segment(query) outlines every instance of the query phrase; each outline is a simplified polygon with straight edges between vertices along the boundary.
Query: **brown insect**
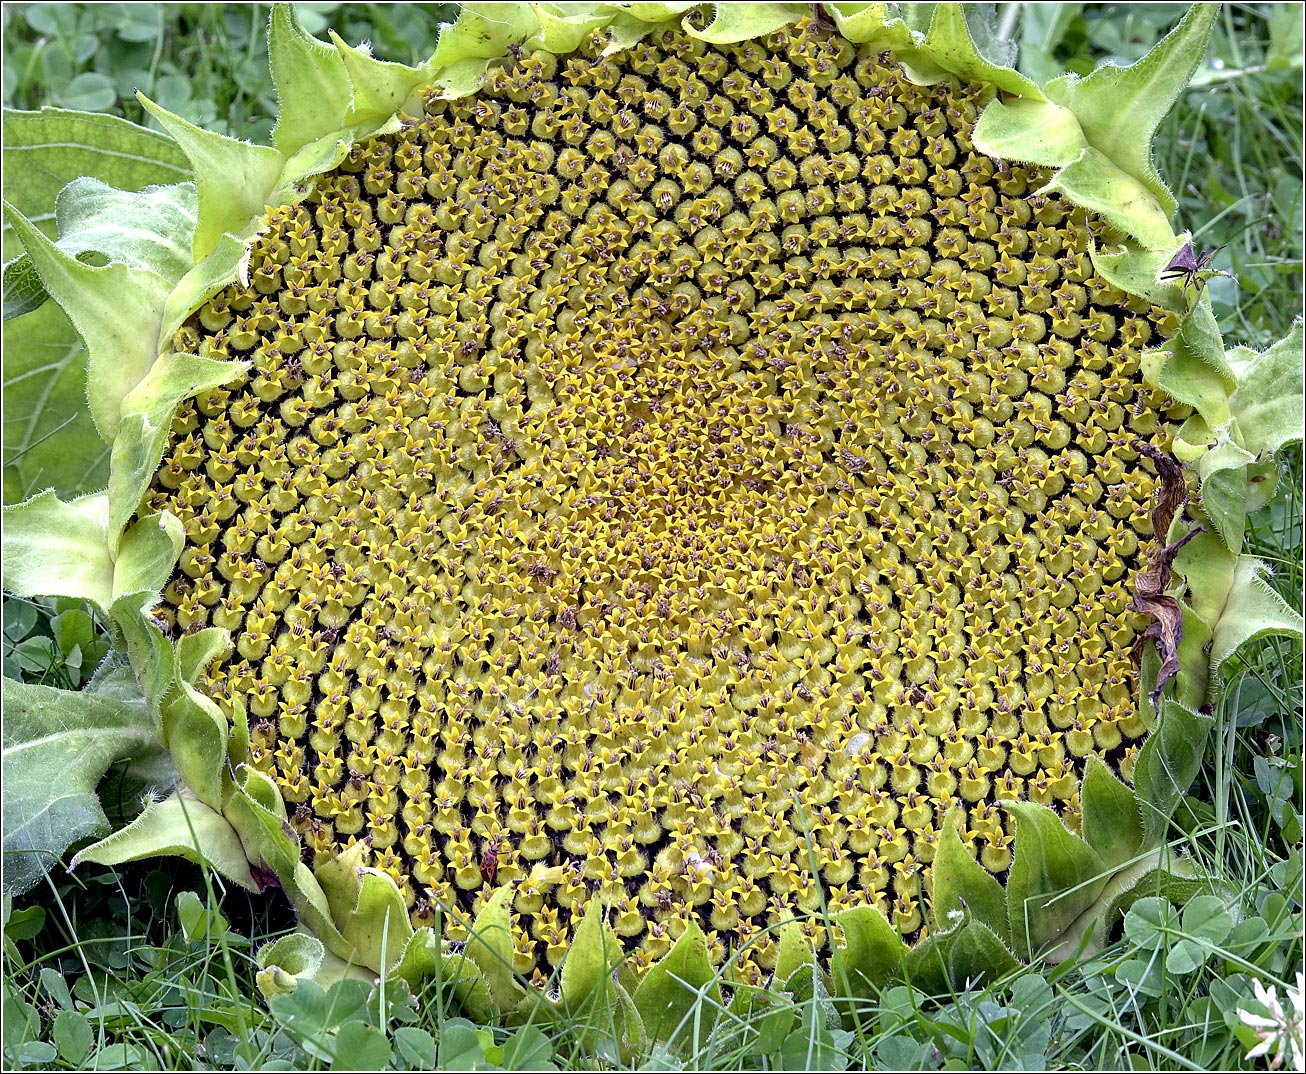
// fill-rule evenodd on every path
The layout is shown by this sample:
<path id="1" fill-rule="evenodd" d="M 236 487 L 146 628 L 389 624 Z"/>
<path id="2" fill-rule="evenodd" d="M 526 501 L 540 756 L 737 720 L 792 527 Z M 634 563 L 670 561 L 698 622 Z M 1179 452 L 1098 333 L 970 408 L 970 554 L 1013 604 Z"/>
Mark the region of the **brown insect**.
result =
<path id="1" fill-rule="evenodd" d="M 1170 260 L 1160 274 L 1160 279 L 1165 280 L 1183 279 L 1182 289 L 1186 291 L 1190 284 L 1199 292 L 1211 276 L 1220 275 L 1236 282 L 1236 278 L 1231 273 L 1209 267 L 1214 257 L 1225 247 L 1221 246 L 1206 250 L 1199 255 L 1195 251 L 1193 245 L 1189 241 Z"/>
<path id="2" fill-rule="evenodd" d="M 492 884 L 496 874 L 499 861 L 498 849 L 494 844 L 486 843 L 483 848 L 479 865 L 482 878 L 486 884 Z"/>

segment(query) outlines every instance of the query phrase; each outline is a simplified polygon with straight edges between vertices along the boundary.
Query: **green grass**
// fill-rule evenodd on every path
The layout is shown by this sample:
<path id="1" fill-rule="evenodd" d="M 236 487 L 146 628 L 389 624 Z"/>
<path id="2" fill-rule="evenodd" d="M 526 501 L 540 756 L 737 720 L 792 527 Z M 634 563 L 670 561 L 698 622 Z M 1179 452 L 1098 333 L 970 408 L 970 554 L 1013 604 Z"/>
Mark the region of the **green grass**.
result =
<path id="1" fill-rule="evenodd" d="M 1300 644 L 1270 640 L 1251 648 L 1231 672 L 1204 767 L 1177 819 L 1173 846 L 1217 879 L 1218 900 L 1177 911 L 1159 899 L 1136 905 L 1111 945 L 1087 963 L 1027 971 L 937 1002 L 898 986 L 858 1011 L 853 1031 L 826 1027 L 819 1003 L 758 1002 L 748 1014 L 730 1010 L 696 1054 L 655 1053 L 649 1064 L 731 1069 L 826 1068 L 1220 1069 L 1258 1066 L 1242 1058 L 1254 1040 L 1232 1013 L 1258 981 L 1283 993 L 1302 961 L 1302 653 Z M 402 984 L 345 983 L 325 991 L 309 986 L 266 1005 L 256 993 L 253 956 L 257 946 L 294 926 L 285 898 L 231 891 L 196 867 L 170 860 L 110 870 L 55 871 L 43 887 L 4 907 L 4 1061 L 7 1067 L 151 1069 L 264 1068 L 394 1067 L 590 1069 L 624 1065 L 612 1047 L 581 1048 L 578 1022 L 508 1029 L 472 1026 L 439 989 L 414 998 Z M 1210 281 L 1213 306 L 1229 342 L 1262 347 L 1283 335 L 1302 306 L 1302 174 L 1301 34 L 1297 12 L 1285 4 L 1226 5 L 1208 61 L 1157 136 L 1158 165 L 1180 197 L 1180 219 L 1201 246 L 1224 246 L 1214 263 L 1238 279 Z M 266 74 L 266 6 L 17 4 L 4 7 L 6 106 L 98 108 L 144 121 L 130 90 L 137 87 L 187 118 L 241 137 L 266 139 L 275 102 Z M 1089 70 L 1104 58 L 1136 59 L 1172 24 L 1182 5 L 1007 5 L 1000 25 L 1023 41 L 1035 70 Z M 95 622 L 71 603 L 5 601 L 5 674 L 72 688 L 86 681 L 101 653 Z M 299 4 L 312 31 L 330 24 L 348 40 L 370 39 L 385 59 L 424 59 L 447 7 Z M 1279 500 L 1256 515 L 1249 528 L 1250 549 L 1275 566 L 1274 585 L 1300 611 L 1303 580 L 1302 461 L 1299 449 L 1286 460 Z"/>

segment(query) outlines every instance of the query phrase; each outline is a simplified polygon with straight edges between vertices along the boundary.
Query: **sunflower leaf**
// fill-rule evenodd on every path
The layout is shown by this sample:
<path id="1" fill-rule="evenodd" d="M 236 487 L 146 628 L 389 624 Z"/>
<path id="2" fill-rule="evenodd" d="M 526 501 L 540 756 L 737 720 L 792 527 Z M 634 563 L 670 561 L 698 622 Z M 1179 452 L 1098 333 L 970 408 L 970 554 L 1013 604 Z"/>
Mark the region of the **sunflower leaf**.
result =
<path id="1" fill-rule="evenodd" d="M 5 789 L 4 864 L 4 891 L 14 895 L 31 889 L 71 844 L 103 833 L 110 826 L 95 791 L 98 783 L 115 761 L 161 751 L 154 734 L 153 721 L 143 704 L 3 679 L 3 781 Z"/>
<path id="2" fill-rule="evenodd" d="M 1253 557 L 1239 556 L 1235 566 L 1232 584 L 1227 595 L 1224 608 L 1215 627 L 1211 656 L 1212 665 L 1217 669 L 1242 646 L 1260 637 L 1272 634 L 1301 638 L 1303 634 L 1302 617 L 1290 608 L 1265 580 L 1266 565 Z"/>
<path id="3" fill-rule="evenodd" d="M 3 391 L 7 414 L 4 424 L 4 500 L 10 503 L 24 499 L 37 489 L 52 488 L 60 497 L 69 498 L 103 488 L 108 478 L 109 449 L 99 435 L 85 402 L 86 352 L 75 328 L 56 303 L 47 303 L 3 325 Z"/>
<path id="4" fill-rule="evenodd" d="M 226 878 L 251 891 L 258 890 L 240 840 L 232 826 L 223 815 L 200 802 L 184 787 L 162 801 L 149 804 L 136 820 L 77 854 L 73 859 L 72 868 L 83 862 L 111 865 L 164 855 L 176 855 L 191 861 L 206 863 Z"/>
<path id="5" fill-rule="evenodd" d="M 1106 156 L 1091 146 L 1084 149 L 1077 158 L 1058 170 L 1042 192 L 1060 192 L 1075 204 L 1095 213 L 1113 227 L 1133 237 L 1149 250 L 1172 249 L 1175 238 L 1167 217 L 1146 185 L 1124 171 Z"/>
<path id="6" fill-rule="evenodd" d="M 1169 819 L 1197 773 L 1204 751 L 1206 739 L 1213 722 L 1211 717 L 1197 713 L 1171 698 L 1162 702 L 1161 721 L 1140 749 L 1134 766 L 1133 781 L 1142 812 L 1143 848 L 1151 848 L 1163 841 Z"/>
<path id="7" fill-rule="evenodd" d="M 563 964 L 561 979 L 562 998 L 571 1009 L 578 1009 L 610 982 L 613 965 L 620 959 L 621 949 L 609 947 L 610 939 L 604 928 L 604 917 L 600 899 L 591 899 Z M 599 1006 L 606 1006 L 600 995 Z"/>
<path id="8" fill-rule="evenodd" d="M 1211 428 L 1217 428 L 1229 420 L 1229 396 L 1237 387 L 1234 375 L 1225 358 L 1218 326 L 1210 308 L 1209 299 L 1204 295 L 1181 323 L 1179 332 L 1167 345 L 1165 358 L 1155 379 L 1157 386 L 1177 400 L 1188 403 L 1198 410 Z"/>
<path id="9" fill-rule="evenodd" d="M 698 925 L 691 921 L 669 952 L 647 971 L 632 998 L 647 1033 L 655 1041 L 669 1042 L 683 1050 L 694 1051 L 706 1040 L 714 1024 L 722 999 L 707 950 L 706 939 Z"/>
<path id="10" fill-rule="evenodd" d="M 877 908 L 864 905 L 851 908 L 836 914 L 836 920 L 843 934 L 843 944 L 835 949 L 832 960 L 832 974 L 839 994 L 866 998 L 876 994 L 897 969 L 907 949 L 902 937 Z"/>
<path id="11" fill-rule="evenodd" d="M 198 218 L 193 237 L 193 257 L 198 263 L 213 250 L 224 233 L 241 233 L 263 212 L 277 185 L 286 159 L 276 149 L 252 144 L 204 130 L 180 118 L 138 93 L 142 106 L 156 118 L 182 149 L 190 163 L 196 179 L 198 199 Z"/>
<path id="12" fill-rule="evenodd" d="M 1019 97 L 1008 101 L 996 99 L 986 107 L 975 128 L 973 141 L 981 151 L 999 160 L 1022 162 L 1060 168 L 1079 158 L 1087 144 L 1077 120 L 1070 111 L 1050 102 Z"/>
<path id="13" fill-rule="evenodd" d="M 1043 95 L 1036 84 L 1008 65 L 1012 47 L 998 39 L 989 15 L 972 7 L 955 4 L 936 4 L 933 10 L 923 52 L 920 57 L 904 56 L 905 65 L 918 75 L 930 81 L 939 81 L 929 69 L 934 68 L 962 80 L 984 82 L 1004 91 L 1034 100 L 1043 100 Z"/>
<path id="14" fill-rule="evenodd" d="M 1244 447 L 1253 454 L 1273 454 L 1286 444 L 1303 439 L 1303 324 L 1299 319 L 1285 338 L 1275 343 L 1262 353 L 1243 357 L 1239 351 L 1231 352 L 1230 358 L 1240 354 L 1241 360 L 1235 369 L 1238 385 L 1229 401 Z"/>
<path id="15" fill-rule="evenodd" d="M 113 600 L 114 566 L 108 550 L 108 499 L 103 493 L 86 495 L 67 502 L 61 500 L 49 489 L 20 504 L 3 508 L 2 567 L 4 588 L 17 596 L 63 596 L 86 600 L 106 612 Z"/>
<path id="16" fill-rule="evenodd" d="M 1157 173 L 1152 161 L 1152 140 L 1160 123 L 1189 82 L 1201 60 L 1219 7 L 1202 3 L 1192 6 L 1173 30 L 1136 63 L 1124 68 L 1107 62 L 1083 79 L 1070 75 L 1051 81 L 1043 89 L 1048 98 L 1074 112 L 1089 142 L 1124 173 L 1145 186 L 1154 195 L 1164 219 L 1175 212 L 1176 201 Z"/>
<path id="17" fill-rule="evenodd" d="M 425 69 L 375 59 L 368 50 L 351 47 L 332 31 L 328 31 L 337 52 L 343 62 L 353 89 L 353 97 L 347 118 L 350 123 L 384 120 L 404 108 L 414 93 L 430 75 Z"/>
<path id="18" fill-rule="evenodd" d="M 1083 837 L 1109 868 L 1117 868 L 1137 855 L 1143 846 L 1143 830 L 1137 799 L 1132 791 L 1113 775 L 1105 763 L 1091 754 L 1086 764 L 1082 788 L 1082 809 L 1081 826 Z"/>
<path id="19" fill-rule="evenodd" d="M 145 375 L 157 357 L 157 342 L 166 298 L 173 285 L 153 271 L 119 262 L 92 267 L 61 249 L 12 207 L 6 203 L 8 217 L 26 246 L 47 290 L 70 316 L 88 352 L 88 402 L 97 428 L 106 443 L 112 443 L 120 425 L 120 402 Z"/>
<path id="20" fill-rule="evenodd" d="M 316 938 L 299 931 L 264 945 L 258 950 L 255 961 L 259 969 L 256 979 L 260 991 L 266 998 L 295 991 L 301 978 L 314 978 L 320 968 L 326 955 L 325 946 Z"/>
<path id="21" fill-rule="evenodd" d="M 810 5 L 801 3 L 714 4 L 712 21 L 700 30 L 693 27 L 687 17 L 682 25 L 688 35 L 716 44 L 725 45 L 766 35 L 798 21 L 811 12 Z"/>
<path id="22" fill-rule="evenodd" d="M 957 919 L 948 922 L 948 927 L 932 933 L 913 947 L 904 959 L 902 973 L 913 986 L 928 994 L 941 995 L 966 986 L 969 981 L 989 984 L 1018 968 L 1022 964 L 994 931 L 966 911 L 957 911 Z"/>
<path id="23" fill-rule="evenodd" d="M 795 921 L 789 921 L 782 925 L 779 931 L 779 946 L 774 973 L 774 979 L 778 985 L 783 985 L 800 967 L 813 965 L 814 951 L 811 943 L 803 933 L 801 926 Z"/>
<path id="24" fill-rule="evenodd" d="M 513 887 L 505 886 L 497 889 L 479 912 L 472 925 L 472 935 L 467 944 L 466 953 L 484 978 L 494 1005 L 502 1012 L 513 1010 L 526 994 L 513 972 L 513 945 L 510 906 L 514 891 Z"/>
<path id="25" fill-rule="evenodd" d="M 273 144 L 287 158 L 304 146 L 341 129 L 351 106 L 350 80 L 346 77 L 345 63 L 337 49 L 312 37 L 301 26 L 290 3 L 274 5 L 269 25 L 269 54 L 273 82 L 277 93 L 279 114 L 272 136 Z"/>
<path id="26" fill-rule="evenodd" d="M 141 497 L 161 459 L 173 415 L 178 403 L 208 388 L 227 383 L 242 373 L 247 363 L 219 361 L 184 353 L 169 353 L 153 361 L 147 373 L 121 401 L 121 425 L 123 433 L 114 444 L 109 492 L 111 544 L 116 547 L 121 533 L 137 510 Z"/>
<path id="27" fill-rule="evenodd" d="M 1006 896 L 999 882 L 978 863 L 962 842 L 958 831 L 963 815 L 958 807 L 953 807 L 945 819 L 932 871 L 932 912 L 937 929 L 947 929 L 952 913 L 961 910 L 969 912 L 975 920 L 986 925 L 1000 938 L 1006 941 L 1008 936 L 1008 914 Z"/>
<path id="28" fill-rule="evenodd" d="M 38 111 L 4 110 L 3 131 L 6 199 L 47 235 L 55 235 L 55 197 L 68 183 L 80 177 L 92 177 L 120 190 L 133 191 L 150 185 L 185 182 L 192 177 L 184 154 L 164 135 L 112 115 L 49 108 Z M 3 261 L 9 263 L 18 255 L 22 245 L 6 223 L 3 235 Z M 6 288 L 4 305 L 9 306 L 10 296 Z"/>
<path id="29" fill-rule="evenodd" d="M 1105 885 L 1108 873 L 1102 860 L 1088 843 L 1068 830 L 1059 817 L 1048 808 L 1032 802 L 1006 801 L 1001 804 L 1015 819 L 1015 854 L 1007 880 L 1010 931 L 1016 955 L 1030 961 L 1055 942 L 1064 942 L 1066 932 L 1096 900 Z"/>

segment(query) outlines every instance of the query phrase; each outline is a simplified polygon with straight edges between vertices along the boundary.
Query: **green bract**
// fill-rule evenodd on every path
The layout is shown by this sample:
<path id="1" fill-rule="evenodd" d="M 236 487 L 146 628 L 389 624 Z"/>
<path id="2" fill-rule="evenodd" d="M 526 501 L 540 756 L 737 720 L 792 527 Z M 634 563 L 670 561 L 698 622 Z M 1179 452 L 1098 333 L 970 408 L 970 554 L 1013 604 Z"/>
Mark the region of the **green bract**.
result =
<path id="1" fill-rule="evenodd" d="M 73 859 L 111 864 L 167 853 L 205 862 L 242 887 L 283 886 L 296 907 L 302 931 L 259 952 L 264 992 L 293 990 L 299 977 L 364 972 L 451 980 L 471 1014 L 524 1017 L 594 1006 L 632 1054 L 678 1030 L 698 993 L 720 1004 L 724 939 L 685 909 L 656 962 L 640 944 L 629 961 L 622 937 L 643 936 L 639 910 L 593 897 L 570 908 L 570 943 L 539 939 L 562 958 L 558 994 L 545 993 L 530 939 L 523 952 L 513 915 L 516 892 L 573 883 L 551 849 L 500 867 L 493 847 L 473 861 L 464 832 L 456 891 L 480 890 L 473 921 L 455 899 L 415 909 L 407 878 L 373 860 L 371 838 L 329 854 L 307 836 L 321 821 L 289 778 L 269 775 L 276 734 L 262 696 L 210 671 L 262 644 L 251 627 L 236 638 L 203 616 L 175 623 L 173 609 L 197 614 L 186 524 L 168 506 L 187 468 L 169 455 L 190 416 L 219 411 L 225 389 L 255 378 L 269 407 L 282 397 L 252 360 L 222 358 L 236 290 L 274 292 L 280 273 L 260 244 L 339 175 L 360 172 L 369 139 L 406 132 L 406 117 L 474 94 L 511 59 L 574 54 L 606 35 L 605 55 L 619 55 L 670 29 L 720 48 L 771 36 L 834 33 L 887 70 L 895 60 L 915 86 L 971 86 L 984 111 L 960 136 L 1001 169 L 1026 165 L 1045 182 L 1029 200 L 1059 197 L 1089 234 L 1091 269 L 1139 314 L 1178 328 L 1163 346 L 1141 355 L 1141 389 L 1164 394 L 1184 415 L 1166 453 L 1140 439 L 1134 447 L 1156 470 L 1155 503 L 1139 524 L 1155 545 L 1132 579 L 1133 609 L 1149 617 L 1139 690 L 1129 710 L 1150 733 L 1134 753 L 1115 740 L 1060 752 L 1058 772 L 1081 778 L 1046 801 L 987 792 L 1002 762 L 987 766 L 971 802 L 1001 797 L 1008 822 L 994 822 L 990 857 L 979 863 L 967 843 L 964 793 L 919 827 L 933 866 L 922 892 L 858 901 L 843 884 L 828 923 L 819 923 L 810 898 L 801 921 L 773 919 L 760 939 L 739 931 L 733 940 L 763 946 L 776 984 L 811 995 L 868 996 L 898 975 L 935 989 L 1096 948 L 1136 897 L 1159 894 L 1178 899 L 1202 887 L 1201 877 L 1166 847 L 1167 824 L 1202 760 L 1223 664 L 1245 643 L 1268 633 L 1301 634 L 1302 624 L 1264 582 L 1264 566 L 1242 554 L 1245 518 L 1273 495 L 1277 450 L 1301 437 L 1302 327 L 1263 353 L 1224 347 L 1204 292 L 1160 277 L 1189 236 L 1171 230 L 1175 201 L 1151 165 L 1151 137 L 1198 64 L 1216 9 L 1198 4 L 1142 62 L 1036 85 L 1007 65 L 1011 57 L 983 18 L 954 5 L 828 4 L 817 28 L 807 4 L 468 4 L 421 68 L 382 62 L 334 37 L 329 45 L 305 35 L 285 6 L 273 12 L 269 50 L 281 108 L 270 146 L 254 146 L 204 131 L 143 100 L 183 152 L 195 181 L 122 192 L 94 178 L 74 178 L 56 201 L 57 239 L 8 206 L 9 219 L 26 252 L 5 269 L 6 300 L 26 318 L 49 318 L 57 302 L 85 342 L 89 415 L 112 456 L 107 489 L 63 501 L 51 490 L 4 510 L 4 586 L 13 593 L 86 599 L 104 615 L 129 662 L 82 694 L 6 684 L 6 766 L 24 764 L 16 749 L 47 726 L 136 727 L 120 744 L 82 759 L 74 781 L 80 818 L 60 838 L 36 778 L 13 808 L 32 813 L 4 848 L 60 851 L 107 826 L 85 797 L 114 757 L 156 742 L 168 750 L 181 781 L 131 823 Z M 894 713 L 935 707 L 935 665 L 911 650 Z M 139 186 L 178 166 L 147 132 L 128 132 L 159 169 L 127 182 Z M 363 808 L 343 792 L 334 802 L 342 833 L 357 834 Z M 674 861 L 710 878 L 730 863 L 691 853 Z M 750 308 L 752 288 L 732 293 L 760 333 L 773 311 Z M 560 571 L 539 558 L 521 576 L 546 587 Z M 855 769 L 871 736 L 862 733 L 834 761 Z M 829 278 L 806 299 L 823 310 L 840 300 Z M 461 391 L 484 394 L 490 375 L 468 372 Z M 787 698 L 799 711 L 816 696 L 804 681 Z M 505 458 L 518 447 L 495 420 L 492 434 Z M 811 878 L 787 851 L 776 874 Z M 829 849 L 812 835 L 811 860 L 831 869 Z M 345 333 L 361 339 L 366 317 L 350 309 Z M 935 283 L 954 285 L 965 273 L 953 260 Z M 926 762 L 902 749 L 904 781 Z M 410 354 L 412 379 L 423 379 L 428 355 Z M 307 348 L 290 380 L 314 374 Z M 923 435 L 925 422 L 904 409 L 901 424 Z M 775 211 L 809 217 L 793 196 Z M 448 309 L 478 301 L 470 283 Z M 417 285 L 451 268 L 429 263 Z M 355 584 L 343 557 L 334 580 Z M 352 711 L 354 732 L 376 713 Z M 795 766 L 809 740 L 793 736 Z M 538 980 L 521 981 L 522 959 Z M 783 748 L 769 738 L 762 759 Z"/>

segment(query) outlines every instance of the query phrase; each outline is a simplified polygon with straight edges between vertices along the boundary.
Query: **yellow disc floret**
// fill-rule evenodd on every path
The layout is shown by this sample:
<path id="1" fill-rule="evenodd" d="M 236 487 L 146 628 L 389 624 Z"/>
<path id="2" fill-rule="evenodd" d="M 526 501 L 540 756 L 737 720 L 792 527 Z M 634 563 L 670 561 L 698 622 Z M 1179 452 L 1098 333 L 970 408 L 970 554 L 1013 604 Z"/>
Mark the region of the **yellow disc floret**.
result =
<path id="1" fill-rule="evenodd" d="M 1040 173 L 978 155 L 968 137 L 989 90 L 909 83 L 891 58 L 807 24 L 790 33 L 722 49 L 671 31 L 608 58 L 597 34 L 576 55 L 507 57 L 475 97 L 427 102 L 394 133 L 363 143 L 301 203 L 272 211 L 243 278 L 211 299 L 173 340 L 175 349 L 253 362 L 247 378 L 182 405 L 147 504 L 181 516 L 188 542 L 158 613 L 175 633 L 222 626 L 235 647 L 203 683 L 222 705 L 239 696 L 251 721 L 253 761 L 279 784 L 311 862 L 365 839 L 370 863 L 394 876 L 420 925 L 440 906 L 466 920 L 494 887 L 516 881 L 517 969 L 540 976 L 563 956 L 584 905 L 601 896 L 637 967 L 663 954 L 691 918 L 753 978 L 774 961 L 773 924 L 798 912 L 873 903 L 906 935 L 922 928 L 927 877 L 946 810 L 964 807 L 963 837 L 995 874 L 1011 864 L 1011 833 L 997 802 L 1028 798 L 1074 819 L 1084 759 L 1096 754 L 1128 767 L 1143 730 L 1131 648 L 1145 623 L 1128 605 L 1149 546 L 1155 477 L 1138 441 L 1165 447 L 1178 410 L 1142 386 L 1139 355 L 1175 329 L 1166 316 L 1100 280 L 1088 255 L 1095 222 L 1041 188 Z"/>

